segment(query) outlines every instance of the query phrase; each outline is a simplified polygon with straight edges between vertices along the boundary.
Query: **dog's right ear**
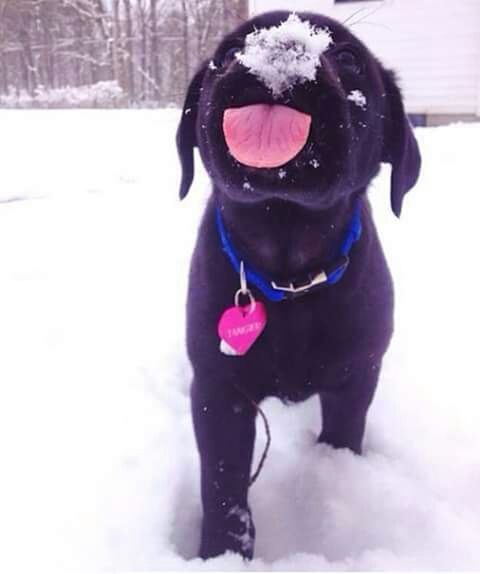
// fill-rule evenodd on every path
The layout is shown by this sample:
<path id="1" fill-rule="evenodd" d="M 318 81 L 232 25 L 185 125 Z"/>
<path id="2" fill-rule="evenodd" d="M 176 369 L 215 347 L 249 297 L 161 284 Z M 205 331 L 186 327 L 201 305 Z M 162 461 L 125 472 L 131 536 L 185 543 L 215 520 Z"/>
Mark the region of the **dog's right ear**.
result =
<path id="1" fill-rule="evenodd" d="M 193 77 L 188 88 L 176 137 L 177 148 L 182 170 L 182 176 L 180 188 L 180 198 L 183 199 L 187 194 L 193 181 L 194 175 L 194 147 L 198 145 L 196 134 L 196 127 L 198 112 L 198 106 L 203 79 L 207 68 L 206 64 L 203 64 Z"/>

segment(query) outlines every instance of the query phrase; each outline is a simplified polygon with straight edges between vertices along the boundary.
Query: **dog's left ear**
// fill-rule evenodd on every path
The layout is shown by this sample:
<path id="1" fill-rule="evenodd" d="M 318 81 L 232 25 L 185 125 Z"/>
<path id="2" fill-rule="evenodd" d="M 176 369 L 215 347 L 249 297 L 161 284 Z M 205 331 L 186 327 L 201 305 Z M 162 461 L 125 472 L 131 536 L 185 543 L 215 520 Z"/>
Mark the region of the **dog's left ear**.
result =
<path id="1" fill-rule="evenodd" d="M 188 88 L 183 108 L 180 122 L 177 130 L 176 139 L 177 148 L 182 170 L 182 176 L 180 188 L 180 199 L 183 199 L 187 194 L 193 181 L 194 175 L 194 149 L 198 144 L 196 134 L 196 127 L 198 111 L 198 106 L 203 79 L 207 68 L 206 64 L 203 64 L 193 77 Z"/>
<path id="2" fill-rule="evenodd" d="M 401 92 L 397 85 L 393 72 L 385 71 L 383 75 L 386 97 L 386 117 L 382 161 L 390 163 L 392 167 L 391 178 L 391 207 L 396 216 L 400 216 L 404 196 L 415 184 L 419 176 L 421 164 L 421 158 L 418 145 L 414 135 L 412 127 L 405 112 Z"/>

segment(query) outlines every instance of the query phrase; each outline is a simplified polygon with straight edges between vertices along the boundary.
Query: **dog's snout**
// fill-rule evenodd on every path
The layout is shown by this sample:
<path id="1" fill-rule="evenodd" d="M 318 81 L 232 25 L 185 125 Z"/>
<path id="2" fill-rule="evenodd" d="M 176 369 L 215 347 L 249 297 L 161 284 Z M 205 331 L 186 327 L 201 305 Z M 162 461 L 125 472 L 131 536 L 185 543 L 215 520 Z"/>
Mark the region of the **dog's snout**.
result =
<path id="1" fill-rule="evenodd" d="M 329 54 L 323 54 L 320 56 L 321 64 L 317 71 L 316 79 L 317 83 L 322 83 L 341 92 L 342 90 L 342 84 L 341 79 L 335 67 L 332 63 Z"/>

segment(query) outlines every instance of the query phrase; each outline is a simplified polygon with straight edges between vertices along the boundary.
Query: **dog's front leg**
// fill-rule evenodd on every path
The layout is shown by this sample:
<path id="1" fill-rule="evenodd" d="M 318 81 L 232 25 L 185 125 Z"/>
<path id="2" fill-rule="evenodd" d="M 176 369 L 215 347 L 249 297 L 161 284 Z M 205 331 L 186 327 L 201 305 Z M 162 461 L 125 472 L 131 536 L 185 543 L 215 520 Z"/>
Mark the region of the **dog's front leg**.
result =
<path id="1" fill-rule="evenodd" d="M 200 550 L 200 557 L 205 559 L 231 551 L 241 554 L 245 558 L 252 559 L 253 553 L 255 531 L 247 499 L 255 434 L 255 420 L 256 410 L 236 388 L 226 383 L 220 385 L 209 384 L 204 381 L 194 381 L 191 394 L 194 428 L 201 461 L 201 490 L 204 515 L 203 520 Z"/>
<path id="2" fill-rule="evenodd" d="M 348 448 L 357 454 L 361 454 L 368 409 L 372 401 L 378 381 L 378 368 L 373 369 L 370 361 L 365 365 L 360 365 L 351 370 L 343 385 L 336 390 L 325 391 L 320 393 L 322 413 L 322 431 L 319 438 L 319 442 L 327 443 L 335 448 Z"/>

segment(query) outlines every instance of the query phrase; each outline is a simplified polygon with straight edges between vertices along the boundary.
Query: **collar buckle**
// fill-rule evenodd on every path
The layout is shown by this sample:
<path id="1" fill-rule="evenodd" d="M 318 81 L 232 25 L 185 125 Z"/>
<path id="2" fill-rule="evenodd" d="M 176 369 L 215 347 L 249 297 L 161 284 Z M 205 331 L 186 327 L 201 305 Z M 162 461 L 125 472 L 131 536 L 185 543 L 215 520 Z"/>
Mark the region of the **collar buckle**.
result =
<path id="1" fill-rule="evenodd" d="M 306 284 L 295 286 L 293 282 L 291 282 L 287 285 L 280 285 L 274 281 L 271 281 L 271 285 L 274 290 L 281 291 L 296 294 L 302 293 L 316 286 L 327 282 L 328 277 L 325 271 L 321 271 L 312 278 Z"/>

